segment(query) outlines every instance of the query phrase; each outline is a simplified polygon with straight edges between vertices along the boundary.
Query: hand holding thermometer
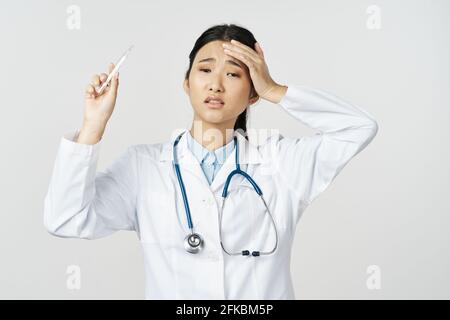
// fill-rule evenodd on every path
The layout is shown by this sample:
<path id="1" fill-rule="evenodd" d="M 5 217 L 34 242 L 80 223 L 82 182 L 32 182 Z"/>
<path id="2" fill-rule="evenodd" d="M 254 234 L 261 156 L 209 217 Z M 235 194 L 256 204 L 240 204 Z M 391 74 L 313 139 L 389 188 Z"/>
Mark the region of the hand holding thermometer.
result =
<path id="1" fill-rule="evenodd" d="M 116 64 L 114 68 L 110 73 L 107 78 L 100 87 L 101 88 L 96 88 L 96 91 L 98 95 L 100 95 L 113 78 L 116 73 L 118 72 L 120 67 L 126 59 L 131 50 L 133 49 L 134 45 L 131 45 L 127 50 L 121 57 L 119 60 Z"/>

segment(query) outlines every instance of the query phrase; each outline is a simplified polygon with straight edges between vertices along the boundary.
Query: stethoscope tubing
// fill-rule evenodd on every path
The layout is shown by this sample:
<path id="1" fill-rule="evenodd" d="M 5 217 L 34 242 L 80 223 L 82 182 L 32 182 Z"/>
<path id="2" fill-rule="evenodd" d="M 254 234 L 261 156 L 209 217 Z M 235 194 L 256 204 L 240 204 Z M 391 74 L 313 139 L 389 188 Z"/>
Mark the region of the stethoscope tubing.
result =
<path id="1" fill-rule="evenodd" d="M 234 136 L 235 156 L 236 169 L 231 172 L 228 176 L 225 183 L 222 194 L 222 202 L 220 216 L 219 236 L 222 249 L 229 255 L 239 255 L 250 256 L 250 250 L 243 250 L 239 252 L 231 252 L 225 249 L 222 239 L 222 220 L 225 204 L 228 194 L 228 190 L 232 177 L 238 174 L 243 176 L 251 185 L 262 201 L 271 219 L 275 232 L 276 237 L 274 248 L 270 251 L 252 251 L 251 255 L 256 257 L 262 255 L 268 255 L 273 253 L 277 249 L 278 243 L 278 236 L 276 224 L 265 200 L 264 200 L 262 191 L 258 185 L 246 172 L 241 170 L 239 162 L 239 147 L 236 136 Z M 173 163 L 184 204 L 190 234 L 186 236 L 184 244 L 186 250 L 190 253 L 198 253 L 203 248 L 204 244 L 202 237 L 198 234 L 194 232 L 194 224 L 193 224 L 185 186 L 182 177 L 178 161 L 176 149 L 179 142 L 184 132 L 175 139 L 173 146 Z"/>

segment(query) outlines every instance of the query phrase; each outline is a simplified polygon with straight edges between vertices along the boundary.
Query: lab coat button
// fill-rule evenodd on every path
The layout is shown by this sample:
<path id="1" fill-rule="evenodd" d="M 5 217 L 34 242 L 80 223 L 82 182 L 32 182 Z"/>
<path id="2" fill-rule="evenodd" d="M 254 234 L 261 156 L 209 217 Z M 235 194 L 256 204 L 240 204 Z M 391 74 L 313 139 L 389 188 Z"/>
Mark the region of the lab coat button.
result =
<path id="1" fill-rule="evenodd" d="M 210 198 L 208 198 L 206 202 L 208 204 L 206 205 L 213 206 L 215 204 L 215 200 L 214 200 Z"/>

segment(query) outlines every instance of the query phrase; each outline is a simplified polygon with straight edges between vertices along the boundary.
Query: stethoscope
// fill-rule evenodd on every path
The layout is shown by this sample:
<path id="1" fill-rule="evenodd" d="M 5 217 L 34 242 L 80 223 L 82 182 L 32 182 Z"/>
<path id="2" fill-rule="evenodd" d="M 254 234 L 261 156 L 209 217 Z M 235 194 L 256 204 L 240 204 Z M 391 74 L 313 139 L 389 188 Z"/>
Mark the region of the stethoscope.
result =
<path id="1" fill-rule="evenodd" d="M 278 243 L 278 236 L 275 222 L 263 197 L 263 194 L 260 188 L 254 180 L 244 171 L 240 170 L 239 157 L 239 150 L 236 136 L 234 136 L 235 155 L 236 169 L 231 172 L 228 176 L 225 183 L 222 194 L 222 203 L 220 216 L 219 235 L 222 248 L 228 255 L 237 255 L 250 256 L 250 250 L 243 250 L 236 252 L 229 252 L 224 246 L 222 239 L 222 221 L 223 211 L 228 194 L 228 187 L 233 176 L 239 174 L 245 177 L 259 196 L 269 214 L 275 231 L 276 239 L 274 248 L 269 251 L 252 251 L 251 255 L 255 257 L 262 255 L 267 255 L 271 254 L 276 250 Z M 190 233 L 184 238 L 184 246 L 187 252 L 195 254 L 201 251 L 204 246 L 204 241 L 200 234 L 194 232 L 194 228 L 191 216 L 189 204 L 186 193 L 186 191 L 179 167 L 176 149 L 179 142 L 184 133 L 183 131 L 176 139 L 173 144 L 173 163 L 182 195 L 189 229 L 190 229 Z"/>

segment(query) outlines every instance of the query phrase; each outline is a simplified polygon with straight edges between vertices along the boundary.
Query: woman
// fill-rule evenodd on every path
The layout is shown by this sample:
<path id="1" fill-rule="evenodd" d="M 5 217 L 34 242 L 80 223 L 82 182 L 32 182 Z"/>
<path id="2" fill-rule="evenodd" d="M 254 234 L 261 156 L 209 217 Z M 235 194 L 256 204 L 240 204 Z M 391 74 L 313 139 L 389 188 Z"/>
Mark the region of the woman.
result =
<path id="1" fill-rule="evenodd" d="M 183 85 L 193 107 L 194 115 L 191 128 L 175 133 L 167 143 L 131 145 L 106 171 L 95 173 L 102 136 L 114 108 L 119 82 L 118 75 L 104 94 L 97 95 L 94 87 L 101 85 L 108 75 L 96 75 L 87 89 L 84 122 L 81 130 L 66 134 L 61 140 L 51 181 L 45 201 L 45 227 L 55 236 L 93 239 L 106 236 L 118 230 L 132 230 L 136 232 L 142 246 L 145 264 L 146 299 L 294 299 L 290 270 L 290 253 L 297 222 L 308 205 L 325 190 L 350 159 L 367 146 L 377 133 L 377 123 L 367 112 L 329 93 L 304 86 L 279 84 L 270 77 L 262 49 L 250 31 L 235 25 L 217 25 L 206 30 L 196 42 L 190 56 L 189 68 Z M 247 109 L 261 98 L 279 105 L 293 117 L 321 133 L 311 136 L 291 139 L 275 133 L 260 145 L 251 144 L 246 135 Z M 227 182 L 228 174 L 239 168 L 245 173 L 234 174 Z M 228 197 L 224 205 L 223 189 Z"/>

